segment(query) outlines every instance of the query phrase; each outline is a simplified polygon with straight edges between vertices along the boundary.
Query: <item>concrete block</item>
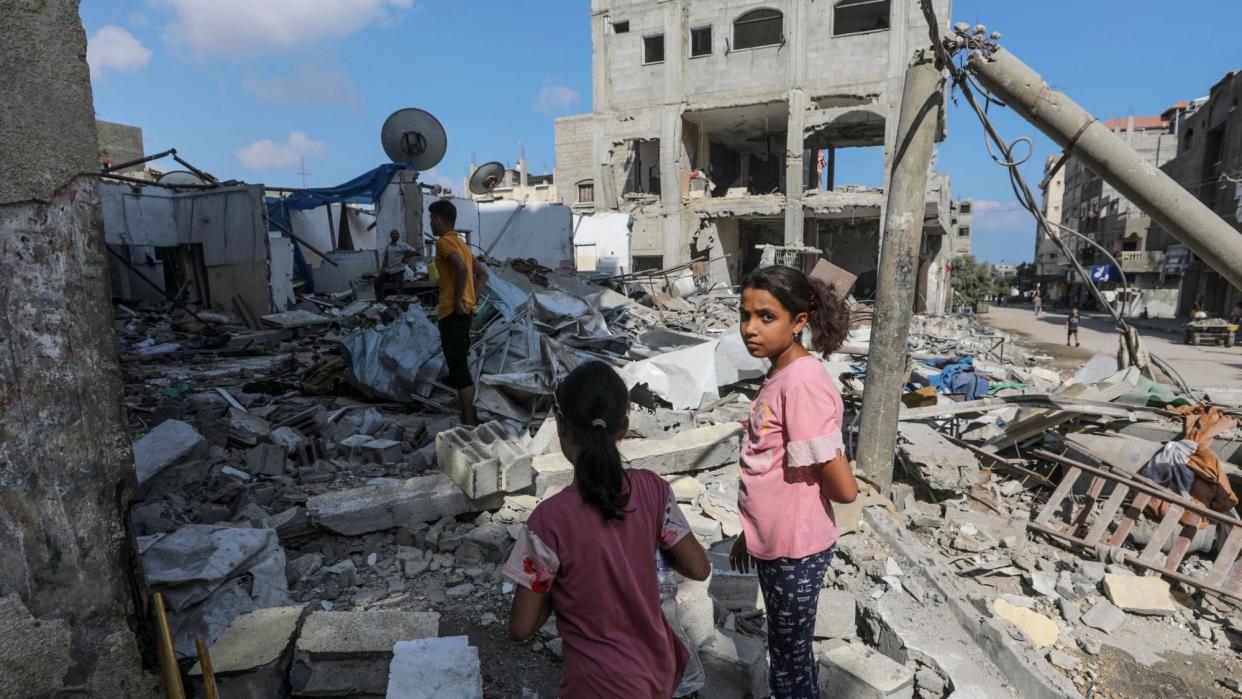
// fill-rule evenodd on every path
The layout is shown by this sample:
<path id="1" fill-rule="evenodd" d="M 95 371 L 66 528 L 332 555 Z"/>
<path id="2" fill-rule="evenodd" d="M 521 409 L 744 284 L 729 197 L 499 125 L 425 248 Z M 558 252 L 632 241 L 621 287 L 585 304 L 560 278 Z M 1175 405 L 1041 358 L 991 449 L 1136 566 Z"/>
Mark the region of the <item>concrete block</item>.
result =
<path id="1" fill-rule="evenodd" d="M 768 664 L 765 643 L 761 639 L 725 631 L 718 631 L 699 648 L 699 655 L 706 677 L 706 683 L 700 695 L 717 699 L 744 699 L 748 697 L 765 697 L 769 696 L 768 681 Z"/>
<path id="2" fill-rule="evenodd" d="M 285 474 L 287 461 L 287 450 L 280 446 L 268 443 L 262 443 L 248 450 L 246 457 L 246 467 L 248 472 L 253 475 L 281 476 Z"/>
<path id="3" fill-rule="evenodd" d="M 477 648 L 469 646 L 467 636 L 419 639 L 398 642 L 393 649 L 393 656 L 389 670 L 386 699 L 482 699 L 483 685 Z"/>
<path id="4" fill-rule="evenodd" d="M 365 460 L 370 463 L 387 464 L 393 464 L 400 463 L 402 459 L 401 442 L 389 439 L 373 439 L 362 446 L 362 453 Z"/>
<path id="5" fill-rule="evenodd" d="M 819 679 L 821 695 L 844 699 L 912 699 L 914 692 L 914 672 L 873 649 L 861 644 L 845 644 L 829 650 L 819 657 Z"/>
<path id="6" fill-rule="evenodd" d="M 692 476 L 686 475 L 678 475 L 667 479 L 673 491 L 678 502 L 683 503 L 693 504 L 697 503 L 704 490 L 703 484 L 697 479 Z"/>
<path id="7" fill-rule="evenodd" d="M 747 574 L 715 568 L 709 582 L 709 591 L 713 598 L 723 607 L 732 611 L 751 609 L 765 609 L 758 579 L 753 570 Z"/>
<path id="8" fill-rule="evenodd" d="M 625 440 L 619 445 L 621 453 L 630 468 L 644 468 L 661 475 L 695 472 L 712 469 L 737 462 L 740 457 L 740 450 L 742 427 L 738 423 L 720 424 L 680 432 L 670 438 L 660 439 Z"/>
<path id="9" fill-rule="evenodd" d="M 530 487 L 534 482 L 535 473 L 532 469 L 533 454 L 528 450 L 528 440 L 510 435 L 498 422 L 491 422 L 475 428 L 463 426 L 440 433 L 436 436 L 437 465 L 471 498 L 478 498 L 500 493 L 511 493 Z"/>
<path id="10" fill-rule="evenodd" d="M 1104 578 L 1104 589 L 1110 601 L 1120 609 L 1129 612 L 1146 615 L 1172 615 L 1178 610 L 1170 594 L 1169 584 L 1159 577 L 1108 574 Z"/>
<path id="11" fill-rule="evenodd" d="M 534 474 L 535 496 L 542 500 L 558 493 L 570 484 L 574 479 L 573 466 L 557 451 L 552 453 L 536 456 L 532 461 L 532 467 Z"/>
<path id="12" fill-rule="evenodd" d="M 470 498 L 446 475 L 437 473 L 394 483 L 384 483 L 318 495 L 307 500 L 306 507 L 308 514 L 318 526 L 340 534 L 351 536 L 403 526 L 418 522 L 431 522 L 469 512 L 479 512 L 500 507 L 503 503 L 503 497 L 498 495 L 476 500 Z"/>
<path id="13" fill-rule="evenodd" d="M 715 603 L 709 593 L 707 582 L 686 580 L 680 583 L 676 596 L 678 616 L 691 645 L 696 649 L 714 636 L 716 631 L 715 616 Z"/>
<path id="14" fill-rule="evenodd" d="M 1059 635 L 1059 627 L 1055 620 L 1031 610 L 998 598 L 993 601 L 993 608 L 997 616 L 1007 620 L 1014 624 L 1029 638 L 1036 648 L 1043 648 L 1054 643 Z"/>
<path id="15" fill-rule="evenodd" d="M 229 435 L 244 444 L 253 445 L 259 441 L 269 438 L 271 431 L 271 426 L 269 421 L 261 417 L 230 407 L 229 416 Z"/>
<path id="16" fill-rule="evenodd" d="M 856 621 L 857 617 L 856 602 L 854 596 L 846 591 L 825 589 L 820 591 L 818 599 L 814 637 L 818 639 L 837 638 L 849 639 L 857 635 Z"/>
<path id="17" fill-rule="evenodd" d="M 207 445 L 205 438 L 190 425 L 179 420 L 165 420 L 133 444 L 134 461 L 138 484 L 142 485 L 153 477 L 174 464 L 201 456 L 205 453 Z"/>
<path id="18" fill-rule="evenodd" d="M 293 664 L 289 672 L 289 680 L 294 696 L 330 696 L 383 695 L 386 689 L 394 645 L 400 641 L 437 637 L 439 628 L 439 615 L 435 613 L 388 610 L 367 610 L 344 612 L 316 611 L 307 618 L 295 646 Z"/>
<path id="19" fill-rule="evenodd" d="M 704 516 L 694 509 L 682 509 L 693 533 L 704 547 L 708 547 L 724 538 L 721 523 L 718 521 Z"/>
<path id="20" fill-rule="evenodd" d="M 308 442 L 307 438 L 296 428 L 286 426 L 273 429 L 269 437 L 273 443 L 284 448 L 287 454 L 295 452 Z"/>
<path id="21" fill-rule="evenodd" d="M 287 674 L 292 655 L 291 644 L 304 610 L 303 606 L 287 606 L 260 609 L 237 616 L 209 649 L 213 672 L 221 696 L 244 699 L 264 699 L 288 693 Z M 201 664 L 196 662 L 189 672 L 191 684 L 198 696 L 204 696 Z"/>

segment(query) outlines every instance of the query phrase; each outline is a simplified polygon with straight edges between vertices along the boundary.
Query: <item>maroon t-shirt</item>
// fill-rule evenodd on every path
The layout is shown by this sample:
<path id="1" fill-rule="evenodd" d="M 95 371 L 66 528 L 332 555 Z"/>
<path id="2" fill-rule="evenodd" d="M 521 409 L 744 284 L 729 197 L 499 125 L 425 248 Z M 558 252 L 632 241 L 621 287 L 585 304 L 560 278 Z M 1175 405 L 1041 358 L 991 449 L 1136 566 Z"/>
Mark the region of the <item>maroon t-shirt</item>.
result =
<path id="1" fill-rule="evenodd" d="M 612 697 L 621 698 L 670 697 L 680 680 L 688 660 L 688 653 L 662 614 L 655 562 L 657 548 L 670 548 L 690 531 L 668 483 L 651 471 L 629 470 L 631 494 L 623 519 L 605 521 L 598 510 L 584 502 L 576 487 L 571 486 L 536 506 L 504 567 L 505 576 L 535 592 L 550 592 L 564 651 L 564 672 L 560 688 L 560 697 Z"/>

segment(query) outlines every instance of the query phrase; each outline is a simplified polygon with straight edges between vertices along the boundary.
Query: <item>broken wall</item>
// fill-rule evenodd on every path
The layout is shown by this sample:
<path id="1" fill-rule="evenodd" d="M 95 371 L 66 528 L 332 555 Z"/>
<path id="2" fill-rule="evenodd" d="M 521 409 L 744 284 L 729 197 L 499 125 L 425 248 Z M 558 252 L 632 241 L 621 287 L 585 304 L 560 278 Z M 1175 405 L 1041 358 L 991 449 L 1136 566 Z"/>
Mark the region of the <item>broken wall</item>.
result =
<path id="1" fill-rule="evenodd" d="M 603 274 L 618 275 L 633 271 L 630 253 L 629 215 L 619 213 L 596 213 L 589 215 L 574 215 L 574 242 L 579 271 L 592 271 Z M 594 270 L 589 270 L 582 264 L 587 253 L 594 259 Z"/>
<path id="2" fill-rule="evenodd" d="M 0 347 L 0 515 L 0 696 L 156 696 L 154 678 L 142 670 L 137 630 L 141 627 L 133 536 L 126 523 L 135 478 L 122 401 L 122 384 L 112 325 L 99 190 L 95 176 L 99 158 L 83 30 L 76 2 L 6 4 L 0 12 L 0 129 Z"/>

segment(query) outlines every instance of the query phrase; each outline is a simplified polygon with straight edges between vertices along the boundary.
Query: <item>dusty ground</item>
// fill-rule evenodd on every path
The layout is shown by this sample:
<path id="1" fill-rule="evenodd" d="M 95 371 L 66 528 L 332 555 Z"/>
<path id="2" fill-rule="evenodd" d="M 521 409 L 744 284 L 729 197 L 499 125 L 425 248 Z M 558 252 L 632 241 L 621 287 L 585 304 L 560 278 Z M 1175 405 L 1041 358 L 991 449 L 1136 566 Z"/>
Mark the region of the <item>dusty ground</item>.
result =
<path id="1" fill-rule="evenodd" d="M 1084 317 L 1080 326 L 1079 337 L 1082 347 L 1066 347 L 1065 312 L 1042 313 L 1037 318 L 1030 307 L 993 307 L 988 313 L 978 316 L 979 320 L 992 327 L 1019 335 L 1033 347 L 1039 347 L 1054 358 L 1053 367 L 1059 370 L 1074 370 L 1097 352 L 1116 355 L 1119 335 L 1113 328 L 1111 320 L 1102 315 Z M 1209 389 L 1223 385 L 1242 386 L 1242 346 L 1227 348 L 1220 346 L 1188 346 L 1172 334 L 1139 329 L 1149 351 L 1173 365 L 1192 388 Z"/>

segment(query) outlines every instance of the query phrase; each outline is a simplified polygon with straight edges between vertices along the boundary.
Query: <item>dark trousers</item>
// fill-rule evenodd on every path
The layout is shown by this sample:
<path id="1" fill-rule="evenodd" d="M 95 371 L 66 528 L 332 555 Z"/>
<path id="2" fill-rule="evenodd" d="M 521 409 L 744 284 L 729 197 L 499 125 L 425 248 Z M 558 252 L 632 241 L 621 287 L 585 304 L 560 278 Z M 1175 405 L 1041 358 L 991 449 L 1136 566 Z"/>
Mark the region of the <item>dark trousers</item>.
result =
<path id="1" fill-rule="evenodd" d="M 403 273 L 393 273 L 391 274 L 380 271 L 376 276 L 374 282 L 374 292 L 377 301 L 383 301 L 386 295 L 386 288 L 387 284 L 394 280 L 398 280 L 403 277 Z"/>
<path id="2" fill-rule="evenodd" d="M 448 370 L 447 385 L 457 390 L 473 387 L 473 380 L 469 371 L 468 356 L 470 345 L 470 331 L 473 321 L 473 314 L 452 314 L 439 320 L 438 325 L 441 338 L 442 348 Z"/>
<path id="3" fill-rule="evenodd" d="M 768 619 L 768 647 L 770 662 L 769 681 L 773 699 L 815 699 L 819 696 L 817 664 L 812 647 L 819 593 L 833 554 L 831 549 L 799 559 L 782 558 L 768 561 L 756 559 L 756 567 Z"/>

